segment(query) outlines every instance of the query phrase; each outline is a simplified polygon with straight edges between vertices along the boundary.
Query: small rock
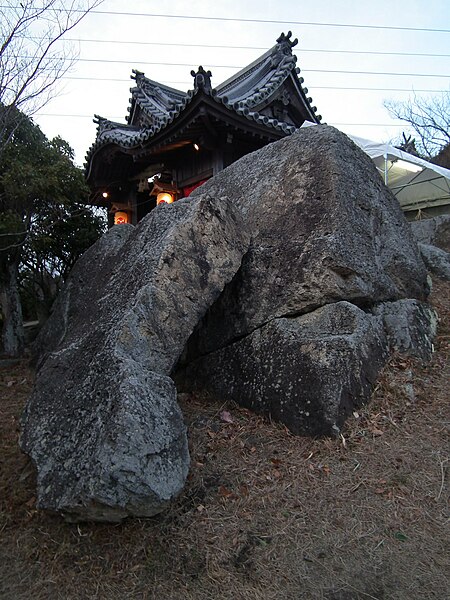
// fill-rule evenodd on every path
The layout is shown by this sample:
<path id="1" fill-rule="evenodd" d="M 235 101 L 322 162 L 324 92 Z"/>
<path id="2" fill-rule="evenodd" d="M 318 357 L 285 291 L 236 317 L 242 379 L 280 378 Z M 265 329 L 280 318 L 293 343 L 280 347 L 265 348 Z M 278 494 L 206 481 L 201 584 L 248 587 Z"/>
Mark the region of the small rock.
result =
<path id="1" fill-rule="evenodd" d="M 446 280 L 450 280 L 450 253 L 434 246 L 419 243 L 419 247 L 423 259 L 429 271 L 438 277 Z"/>

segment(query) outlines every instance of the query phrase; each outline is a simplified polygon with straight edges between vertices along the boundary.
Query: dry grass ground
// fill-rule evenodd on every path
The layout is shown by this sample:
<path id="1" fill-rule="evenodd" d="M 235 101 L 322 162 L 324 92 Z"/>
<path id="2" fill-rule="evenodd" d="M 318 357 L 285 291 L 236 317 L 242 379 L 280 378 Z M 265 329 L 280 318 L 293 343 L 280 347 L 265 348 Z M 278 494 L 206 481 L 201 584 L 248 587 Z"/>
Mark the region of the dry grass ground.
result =
<path id="1" fill-rule="evenodd" d="M 291 436 L 285 429 L 235 406 L 223 406 L 203 398 L 183 397 L 182 404 L 190 434 L 192 466 L 187 488 L 169 512 L 151 520 L 130 520 L 119 526 L 89 524 L 72 525 L 36 510 L 32 467 L 18 449 L 18 420 L 32 383 L 33 373 L 24 365 L 0 370 L 1 408 L 1 493 L 0 596 L 7 599 L 126 599 L 341 600 L 404 600 L 449 598 L 449 556 L 446 505 L 448 494 L 448 413 L 450 285 L 438 282 L 432 297 L 442 319 L 433 362 L 425 366 L 416 361 L 395 357 L 383 373 L 371 404 L 351 417 L 340 439 L 310 439 Z"/>

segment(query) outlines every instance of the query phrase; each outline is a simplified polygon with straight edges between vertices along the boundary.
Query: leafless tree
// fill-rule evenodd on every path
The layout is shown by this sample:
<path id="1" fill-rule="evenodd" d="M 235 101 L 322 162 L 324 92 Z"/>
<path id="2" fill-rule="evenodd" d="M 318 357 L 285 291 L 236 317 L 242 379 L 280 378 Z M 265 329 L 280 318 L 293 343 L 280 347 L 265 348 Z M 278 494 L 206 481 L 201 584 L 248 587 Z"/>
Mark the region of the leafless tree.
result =
<path id="1" fill-rule="evenodd" d="M 400 102 L 386 101 L 385 106 L 393 117 L 406 121 L 410 125 L 417 137 L 415 140 L 416 147 L 420 154 L 427 157 L 432 157 L 450 143 L 450 91 L 441 94 L 437 94 L 429 97 L 422 97 L 414 96 L 405 102 Z"/>
<path id="2" fill-rule="evenodd" d="M 14 120 L 20 112 L 30 116 L 45 105 L 55 93 L 55 87 L 62 77 L 73 65 L 76 58 L 73 48 L 62 42 L 65 34 L 78 25 L 87 14 L 98 6 L 104 0 L 1 0 L 0 15 L 0 152 L 14 132 Z"/>

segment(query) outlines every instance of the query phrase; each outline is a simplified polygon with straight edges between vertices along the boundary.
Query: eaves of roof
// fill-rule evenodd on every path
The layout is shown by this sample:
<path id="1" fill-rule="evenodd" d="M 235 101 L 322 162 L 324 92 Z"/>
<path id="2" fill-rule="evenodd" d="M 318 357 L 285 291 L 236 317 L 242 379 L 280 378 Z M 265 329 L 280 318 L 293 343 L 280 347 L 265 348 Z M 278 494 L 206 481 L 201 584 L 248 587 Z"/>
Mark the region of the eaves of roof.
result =
<path id="1" fill-rule="evenodd" d="M 89 150 L 86 159 L 85 167 L 87 168 L 94 154 L 101 148 L 109 144 L 118 145 L 123 151 L 129 151 L 141 147 L 172 124 L 188 107 L 199 93 L 203 94 L 242 118 L 252 121 L 260 126 L 275 130 L 283 135 L 288 135 L 294 132 L 297 128 L 279 120 L 261 114 L 238 102 L 230 103 L 227 98 L 218 96 L 216 90 L 190 90 L 185 99 L 158 122 L 147 127 L 138 129 L 129 125 L 112 123 L 101 117 L 102 127 L 98 132 L 96 140 Z"/>

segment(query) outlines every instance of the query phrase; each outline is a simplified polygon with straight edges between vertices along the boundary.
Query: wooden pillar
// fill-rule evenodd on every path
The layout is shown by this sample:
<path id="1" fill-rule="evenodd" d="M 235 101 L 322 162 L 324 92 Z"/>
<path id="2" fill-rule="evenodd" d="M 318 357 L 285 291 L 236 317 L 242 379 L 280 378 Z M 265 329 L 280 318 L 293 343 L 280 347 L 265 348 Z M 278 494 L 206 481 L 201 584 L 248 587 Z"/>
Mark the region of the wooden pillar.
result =
<path id="1" fill-rule="evenodd" d="M 223 152 L 220 148 L 218 149 L 214 149 L 213 153 L 213 157 L 212 164 L 213 175 L 215 175 L 222 171 L 224 168 Z"/>
<path id="2" fill-rule="evenodd" d="M 132 186 L 124 193 L 122 202 L 128 206 L 127 210 L 130 215 L 130 224 L 136 225 L 138 221 L 137 212 L 137 189 L 135 184 L 131 184 Z"/>

